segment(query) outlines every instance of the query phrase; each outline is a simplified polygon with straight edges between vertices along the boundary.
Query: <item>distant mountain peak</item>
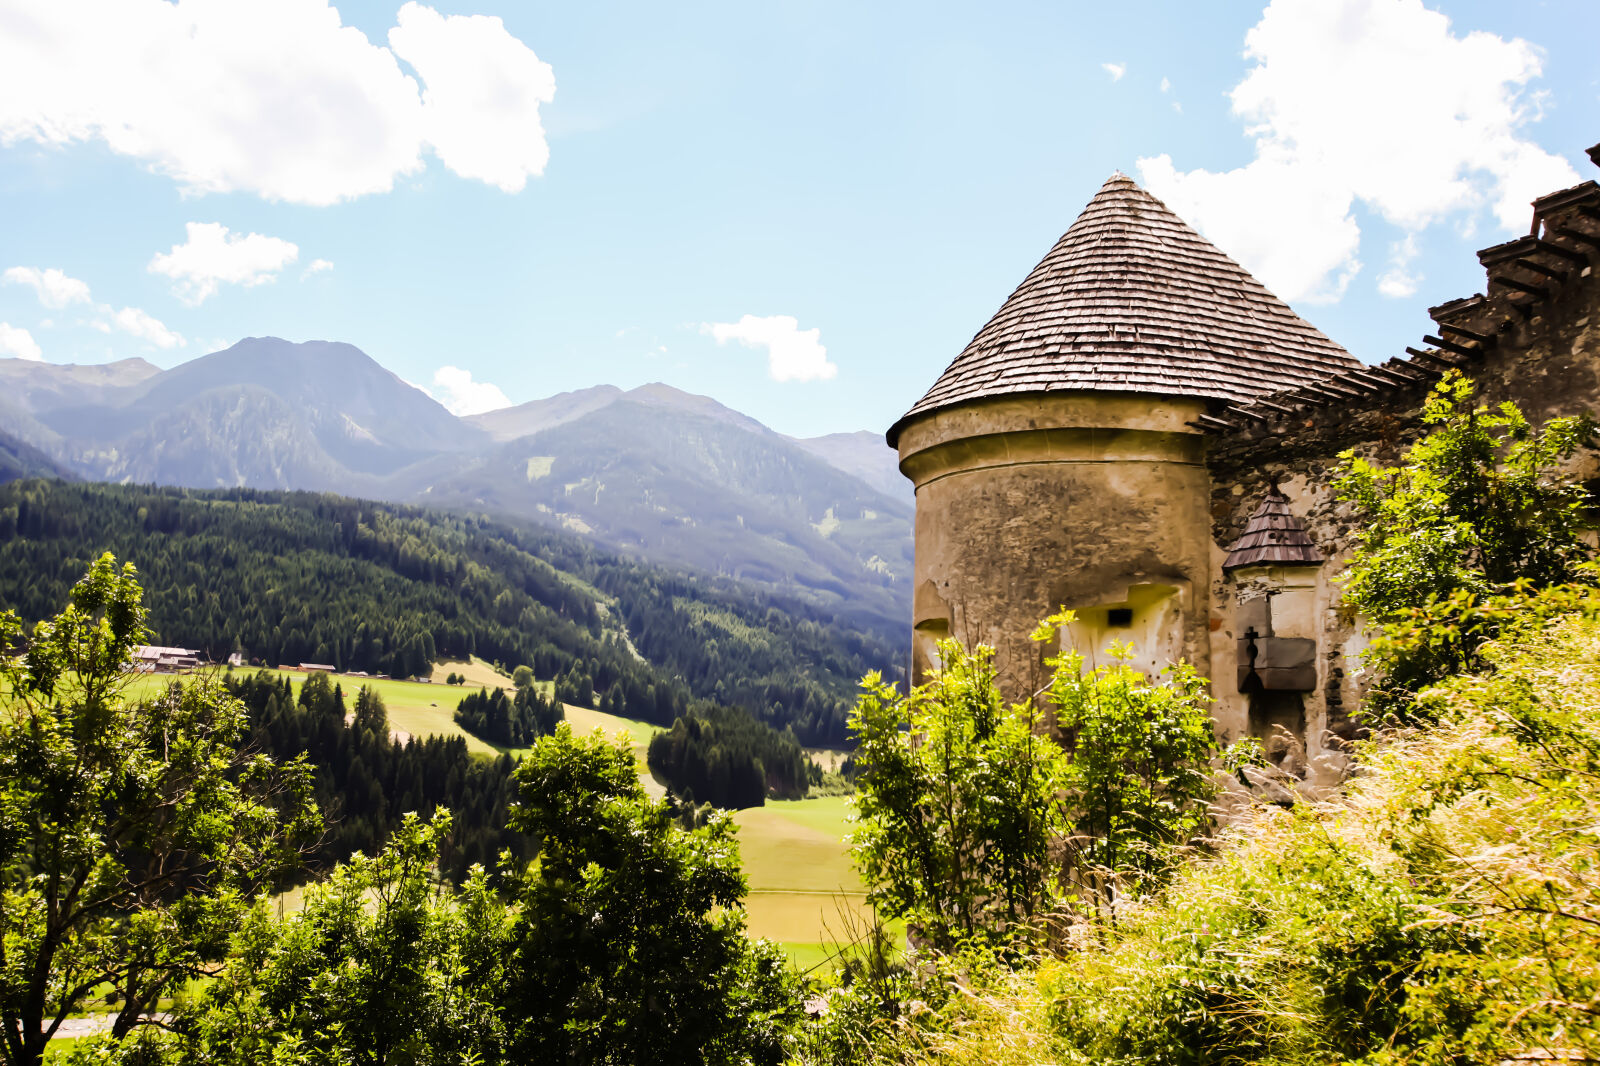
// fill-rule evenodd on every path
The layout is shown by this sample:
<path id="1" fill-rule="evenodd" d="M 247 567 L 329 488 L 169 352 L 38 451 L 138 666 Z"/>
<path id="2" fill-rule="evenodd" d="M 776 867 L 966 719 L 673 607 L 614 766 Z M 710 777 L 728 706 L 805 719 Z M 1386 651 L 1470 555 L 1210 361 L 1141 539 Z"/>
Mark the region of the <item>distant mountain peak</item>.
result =
<path id="1" fill-rule="evenodd" d="M 465 421 L 489 433 L 494 440 L 503 442 L 522 438 L 568 422 L 609 405 L 624 393 L 615 385 L 603 384 L 582 389 L 561 393 L 509 407 L 464 417 Z"/>
<path id="2" fill-rule="evenodd" d="M 622 394 L 622 399 L 648 406 L 675 410 L 710 418 L 754 432 L 769 433 L 774 432 L 757 420 L 727 407 L 711 397 L 687 392 L 660 382 L 655 382 L 637 387 Z"/>

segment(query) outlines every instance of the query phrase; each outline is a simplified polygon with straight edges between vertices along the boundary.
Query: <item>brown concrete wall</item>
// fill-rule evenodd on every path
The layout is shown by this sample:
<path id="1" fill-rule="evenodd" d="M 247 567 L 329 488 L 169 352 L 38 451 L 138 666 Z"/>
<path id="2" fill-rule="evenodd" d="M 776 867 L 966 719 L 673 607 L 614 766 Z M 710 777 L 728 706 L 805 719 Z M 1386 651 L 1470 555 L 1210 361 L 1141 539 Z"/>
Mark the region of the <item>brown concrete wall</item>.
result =
<path id="1" fill-rule="evenodd" d="M 1040 647 L 1028 639 L 1037 622 L 1063 605 L 1085 610 L 1089 618 L 1104 621 L 1106 608 L 1128 605 L 1135 623 L 1118 634 L 1139 642 L 1135 663 L 1158 670 L 1170 655 L 1183 655 L 1207 671 L 1210 555 L 1209 490 L 1200 434 L 1188 425 L 1203 409 L 1200 402 L 1111 393 L 1074 393 L 989 401 L 933 413 L 905 426 L 899 438 L 901 469 L 916 485 L 914 600 L 914 674 L 926 671 L 937 635 L 995 646 L 1003 691 L 1013 701 L 1033 694 L 1044 682 Z M 1088 626 L 1081 635 L 1098 640 L 1105 627 Z"/>

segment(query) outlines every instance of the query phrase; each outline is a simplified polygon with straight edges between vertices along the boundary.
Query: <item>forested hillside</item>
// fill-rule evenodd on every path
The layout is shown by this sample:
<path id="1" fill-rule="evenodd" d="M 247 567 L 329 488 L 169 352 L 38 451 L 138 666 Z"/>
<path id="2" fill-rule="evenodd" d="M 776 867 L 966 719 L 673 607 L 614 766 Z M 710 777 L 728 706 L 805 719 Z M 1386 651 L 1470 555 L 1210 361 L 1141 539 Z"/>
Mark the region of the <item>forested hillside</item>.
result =
<path id="1" fill-rule="evenodd" d="M 612 551 L 737 580 L 897 633 L 908 610 L 911 555 L 909 484 L 898 474 L 894 454 L 875 433 L 855 433 L 798 442 L 708 398 L 654 383 L 626 391 L 605 384 L 463 419 L 350 344 L 255 337 L 162 370 L 139 359 L 83 367 L 13 359 L 0 366 L 0 479 L 59 476 L 111 483 L 333 492 L 427 507 L 461 508 L 582 536 Z"/>
<path id="2" fill-rule="evenodd" d="M 439 855 L 440 874 L 458 884 L 475 863 L 492 870 L 500 854 L 507 849 L 520 860 L 531 852 L 526 838 L 505 829 L 506 811 L 514 793 L 511 777 L 515 762 L 509 755 L 493 760 L 471 756 L 462 737 L 430 737 L 407 743 L 392 740 L 382 699 L 373 691 L 345 692 L 324 674 L 311 674 L 296 698 L 288 681 L 263 672 L 225 677 L 224 684 L 248 708 L 250 747 L 284 762 L 303 754 L 313 768 L 314 797 L 328 825 L 320 845 L 307 859 L 310 874 L 322 872 L 356 852 L 378 854 L 408 811 L 428 815 L 441 805 L 453 813 L 453 832 Z"/>
<path id="3" fill-rule="evenodd" d="M 805 743 L 841 743 L 853 683 L 871 668 L 893 672 L 901 651 L 879 636 L 851 631 L 817 608 L 747 591 L 734 583 L 668 571 L 604 553 L 576 537 L 544 529 L 321 494 L 182 489 L 23 481 L 0 487 L 0 602 L 30 621 L 52 614 L 94 557 L 107 550 L 138 565 L 148 593 L 155 640 L 204 650 L 217 660 L 237 651 L 271 665 L 315 660 L 342 668 L 409 677 L 439 658 L 474 654 L 563 682 L 565 691 L 588 691 L 609 711 L 669 726 L 697 698 L 743 707 L 780 729 L 790 724 Z"/>

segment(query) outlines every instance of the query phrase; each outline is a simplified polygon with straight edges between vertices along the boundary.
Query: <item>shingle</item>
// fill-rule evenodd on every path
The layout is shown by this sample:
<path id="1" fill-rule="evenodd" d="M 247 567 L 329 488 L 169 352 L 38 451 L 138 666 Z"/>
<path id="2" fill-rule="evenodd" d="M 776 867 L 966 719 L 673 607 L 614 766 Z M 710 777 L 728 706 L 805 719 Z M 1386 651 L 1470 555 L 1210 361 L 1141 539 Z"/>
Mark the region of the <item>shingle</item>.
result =
<path id="1" fill-rule="evenodd" d="M 1274 485 L 1268 492 L 1262 503 L 1249 519 L 1240 538 L 1229 547 L 1229 553 L 1223 564 L 1224 571 L 1252 565 L 1318 565 L 1323 562 L 1323 556 L 1307 533 L 1303 524 L 1291 511 L 1287 498 Z"/>
<path id="2" fill-rule="evenodd" d="M 908 419 L 942 408 L 989 397 L 1071 388 L 1203 397 L 1237 402 L 1295 387 L 1359 365 L 1359 361 L 1296 314 L 1251 275 L 1124 174 L 1110 177 L 1070 228 L 918 402 L 887 433 L 891 446 Z"/>

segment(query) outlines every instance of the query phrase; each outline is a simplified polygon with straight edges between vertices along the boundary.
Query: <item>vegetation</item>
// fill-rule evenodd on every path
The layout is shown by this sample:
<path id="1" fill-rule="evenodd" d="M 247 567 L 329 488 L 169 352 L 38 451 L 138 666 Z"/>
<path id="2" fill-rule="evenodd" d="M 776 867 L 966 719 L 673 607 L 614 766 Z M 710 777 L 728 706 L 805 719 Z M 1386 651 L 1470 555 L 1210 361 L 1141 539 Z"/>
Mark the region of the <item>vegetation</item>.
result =
<path id="1" fill-rule="evenodd" d="M 483 688 L 462 698 L 454 715 L 454 720 L 469 732 L 491 744 L 503 747 L 517 748 L 531 745 L 539 736 L 551 734 L 564 716 L 561 702 L 546 700 L 530 680 L 529 684 L 517 688 L 514 696 L 508 697 L 504 689 L 497 688 L 492 693 Z"/>
<path id="2" fill-rule="evenodd" d="M 1072 648 L 1046 660 L 1053 674 L 1045 694 L 1068 755 L 1058 785 L 1067 805 L 1071 829 L 1063 843 L 1066 868 L 1097 905 L 1114 918 L 1120 897 L 1141 895 L 1159 884 L 1185 846 L 1204 834 L 1210 823 L 1208 805 L 1215 793 L 1209 766 L 1218 749 L 1208 706 L 1207 683 L 1184 661 L 1168 667 L 1163 684 L 1151 685 L 1127 663 L 1129 647 L 1111 647 L 1108 664 L 1085 674 L 1083 654 Z M 1058 640 L 1074 619 L 1069 610 L 1047 620 L 1033 636 L 1040 641 Z"/>
<path id="3" fill-rule="evenodd" d="M 992 650 L 983 646 L 970 653 L 952 640 L 939 645 L 944 668 L 905 698 L 876 676 L 869 676 L 851 722 L 858 740 L 859 827 L 851 851 L 869 887 L 869 899 L 889 916 L 909 922 L 929 945 L 942 952 L 984 937 L 1005 938 L 1045 913 L 1055 898 L 1057 882 L 1052 851 L 1068 825 L 1060 794 L 1067 770 L 1065 754 L 1056 743 L 1036 731 L 1037 717 L 1030 704 L 1004 708 L 995 681 Z"/>
<path id="4" fill-rule="evenodd" d="M 1594 1004 L 1600 996 L 1600 904 L 1593 872 L 1600 847 L 1600 601 L 1559 620 L 1514 627 L 1482 649 L 1490 674 L 1453 678 L 1424 696 L 1436 723 L 1424 731 L 1391 733 L 1365 747 L 1363 771 L 1337 805 L 1263 810 L 1255 821 L 1227 833 L 1215 857 L 1185 865 L 1165 892 L 1125 911 L 1116 927 L 1091 922 L 1075 927 L 1066 948 L 1030 966 L 1004 967 L 969 959 L 947 961 L 942 979 L 906 987 L 889 1011 L 873 1016 L 871 1052 L 832 1062 L 1282 1063 L 1359 1062 L 1376 1066 L 1487 1066 L 1512 1061 L 1591 1061 L 1600 1053 Z M 841 1015 L 856 1003 L 848 994 L 835 993 Z M 930 997 L 914 1017 L 906 1007 L 919 994 Z"/>
<path id="5" fill-rule="evenodd" d="M 507 810 L 514 799 L 513 761 L 508 755 L 492 760 L 471 755 L 463 737 L 425 737 L 402 743 L 391 737 L 383 701 L 375 689 L 364 686 L 349 712 L 342 690 L 325 673 L 308 674 L 296 698 L 288 679 L 263 672 L 225 677 L 226 690 L 240 701 L 249 713 L 249 747 L 282 762 L 302 757 L 310 765 L 312 792 L 328 823 L 318 847 L 306 859 L 311 872 L 324 871 L 359 852 L 376 856 L 409 813 L 445 807 L 455 814 L 451 831 L 438 839 L 438 874 L 454 883 L 461 883 L 475 864 L 493 870 L 502 851 L 521 859 L 529 856 L 526 840 L 506 827 Z"/>
<path id="6" fill-rule="evenodd" d="M 1450 370 L 1429 395 L 1422 418 L 1432 431 L 1408 450 L 1400 467 L 1384 468 L 1348 452 L 1344 454 L 1335 490 L 1358 509 L 1357 554 L 1343 576 L 1345 604 L 1369 623 L 1378 636 L 1366 658 L 1381 679 L 1367 698 L 1367 714 L 1414 721 L 1416 693 L 1427 685 L 1483 665 L 1478 653 L 1522 591 L 1580 581 L 1590 572 L 1589 549 L 1581 540 L 1589 498 L 1582 486 L 1560 476 L 1560 465 L 1594 437 L 1594 424 L 1588 416 L 1554 419 L 1537 431 L 1512 403 L 1493 409 L 1475 405 L 1472 381 Z"/>
<path id="7" fill-rule="evenodd" d="M 561 699 L 667 727 L 700 700 L 743 708 L 779 730 L 791 725 L 803 744 L 840 745 L 853 686 L 862 674 L 901 661 L 902 647 L 844 624 L 819 608 L 755 592 L 733 583 L 671 572 L 604 553 L 578 538 L 545 529 L 322 494 L 242 490 L 210 491 L 21 480 L 0 487 L 0 600 L 28 621 L 49 617 L 94 555 L 106 550 L 137 563 L 152 597 L 151 628 L 161 643 L 201 648 L 218 661 L 237 651 L 271 665 L 309 661 L 402 678 L 427 673 L 432 661 L 470 656 L 528 666 L 537 677 L 561 682 Z"/>
<path id="8" fill-rule="evenodd" d="M 427 825 L 411 814 L 378 859 L 355 858 L 309 892 L 303 912 L 278 920 L 260 903 L 232 941 L 226 964 L 195 1000 L 176 1009 L 165 1033 L 90 1052 L 99 1061 L 247 1064 L 343 1062 L 449 1064 L 471 1061 L 681 1062 L 706 1066 L 777 1066 L 797 1007 L 786 965 L 773 947 L 744 937 L 739 903 L 744 891 L 730 824 L 724 814 L 691 831 L 677 827 L 667 804 L 644 797 L 629 749 L 597 738 L 577 738 L 566 726 L 538 742 L 517 773 L 519 799 L 512 825 L 531 839 L 536 857 L 508 872 L 503 893 L 477 868 L 459 889 L 438 885 L 428 873 L 452 821 L 443 811 Z"/>
<path id="9" fill-rule="evenodd" d="M 512 826 L 532 838 L 539 855 L 520 881 L 502 1009 L 508 1023 L 508 1057 L 513 1061 L 775 1063 L 783 1061 L 783 1033 L 799 1007 L 786 983 L 784 958 L 773 946 L 745 939 L 740 901 L 745 892 L 731 820 L 720 812 L 692 831 L 677 827 L 668 806 L 644 796 L 630 747 L 574 737 L 565 725 L 538 744 L 516 772 L 521 800 Z"/>
<path id="10" fill-rule="evenodd" d="M 137 707 L 119 697 L 133 645 L 145 639 L 140 591 L 131 567 L 119 572 L 108 555 L 74 588 L 68 610 L 36 628 L 24 656 L 4 659 L 0 802 L 3 941 L 0 1040 L 7 1066 L 37 1066 L 61 1017 L 106 991 L 123 1006 L 105 1037 L 77 1044 L 66 1057 L 103 1063 L 445 1063 L 543 1060 L 776 1065 L 784 1056 L 799 1004 L 781 953 L 745 936 L 737 846 L 729 816 L 712 812 L 681 829 L 674 805 L 645 796 L 630 744 L 575 738 L 566 726 L 539 740 L 515 771 L 516 804 L 505 816 L 526 857 L 504 852 L 495 877 L 475 865 L 457 887 L 437 877 L 455 826 L 442 808 L 427 822 L 408 812 L 376 859 L 354 854 L 308 892 L 302 912 L 275 919 L 264 887 L 296 862 L 319 828 L 312 769 L 301 757 L 283 766 L 249 750 L 247 707 L 229 688 L 195 679 Z M 268 717 L 350 735 L 354 765 L 389 748 L 383 703 L 372 688 L 358 693 L 346 725 L 342 693 L 321 673 L 306 679 L 295 711 L 282 707 L 289 686 L 262 674 L 229 684 L 264 701 Z M 0 635 L 14 646 L 21 632 L 13 615 L 3 615 Z"/>
<path id="11" fill-rule="evenodd" d="M 781 799 L 795 799 L 804 795 L 811 777 L 809 760 L 792 733 L 778 733 L 751 721 L 748 717 L 715 708 L 701 708 L 693 715 L 679 718 L 670 730 L 655 734 L 648 747 L 647 760 L 650 771 L 671 784 L 673 791 L 687 800 L 732 809 L 761 805 L 769 793 Z"/>
<path id="12" fill-rule="evenodd" d="M 1209 827 L 1207 804 L 1214 792 L 1207 761 L 1217 751 L 1203 683 L 1185 663 L 1172 667 L 1164 684 L 1150 684 L 1113 648 L 1113 664 L 1084 673 L 1084 656 L 1071 648 L 1046 660 L 1054 673 L 1045 693 L 1053 716 L 1043 720 L 1031 701 L 1005 708 L 996 684 L 992 648 L 940 643 L 941 669 L 906 698 L 871 676 L 851 721 L 856 731 L 860 826 L 851 848 L 874 902 L 887 917 L 908 922 L 927 946 L 942 954 L 1038 943 L 1045 919 L 1079 908 L 1113 917 L 1122 896 L 1150 890 L 1171 867 L 1176 854 Z M 1039 642 L 1058 641 L 1075 617 L 1065 610 L 1042 624 L 1032 637 Z M 1055 738 L 1045 735 L 1045 722 L 1053 722 Z"/>
<path id="13" fill-rule="evenodd" d="M 434 658 L 479 656 L 526 665 L 532 676 L 555 680 L 556 700 L 667 726 L 691 718 L 709 726 L 716 741 L 696 741 L 705 765 L 723 767 L 706 780 L 694 774 L 695 759 L 660 763 L 657 773 L 676 791 L 742 803 L 758 803 L 766 794 L 731 782 L 765 781 L 778 796 L 803 796 L 809 780 L 799 743 L 843 743 L 844 694 L 860 674 L 897 656 L 877 638 L 840 628 L 815 609 L 607 556 L 571 537 L 458 516 L 306 493 L 220 492 L 19 481 L 0 488 L 0 599 L 26 618 L 45 618 L 84 568 L 83 544 L 106 546 L 137 561 L 156 597 L 151 622 L 161 642 L 204 649 L 218 660 L 235 651 L 272 663 L 309 661 L 403 677 L 427 673 Z M 504 732 L 482 720 L 501 746 L 524 746 L 540 727 L 529 696 L 521 712 L 512 707 Z M 728 627 L 714 639 L 703 638 L 706 617 Z M 618 613 L 626 619 L 626 634 L 614 628 Z M 735 704 L 772 728 L 756 726 Z"/>
<path id="14" fill-rule="evenodd" d="M 358 855 L 333 869 L 328 879 L 307 889 L 302 911 L 279 918 L 264 901 L 253 907 L 229 943 L 227 961 L 195 1001 L 180 1005 L 171 1023 L 172 1035 L 146 1034 L 111 1057 L 136 1062 L 204 1063 L 219 1066 L 255 1066 L 264 1062 L 302 1063 L 343 1062 L 437 1064 L 499 1060 L 505 1033 L 493 1000 L 505 975 L 504 948 L 511 915 L 479 867 L 458 890 L 438 884 L 429 873 L 453 821 L 442 811 L 428 825 L 409 813 L 385 849 L 374 859 Z"/>
<path id="15" fill-rule="evenodd" d="M 200 974 L 226 942 L 250 894 L 299 861 L 300 850 L 315 840 L 320 823 L 306 764 L 241 751 L 247 721 L 243 705 L 213 684 L 190 685 L 135 707 L 122 697 L 122 666 L 147 635 L 141 589 L 130 566 L 119 571 L 106 555 L 73 587 L 67 609 L 33 629 L 22 657 L 0 655 L 0 944 L 0 1042 L 10 1066 L 37 1065 L 62 1019 L 96 995 L 120 1005 L 111 1032 L 121 1038 L 161 999 Z M 0 647 L 15 647 L 23 634 L 14 613 L 0 613 Z"/>

